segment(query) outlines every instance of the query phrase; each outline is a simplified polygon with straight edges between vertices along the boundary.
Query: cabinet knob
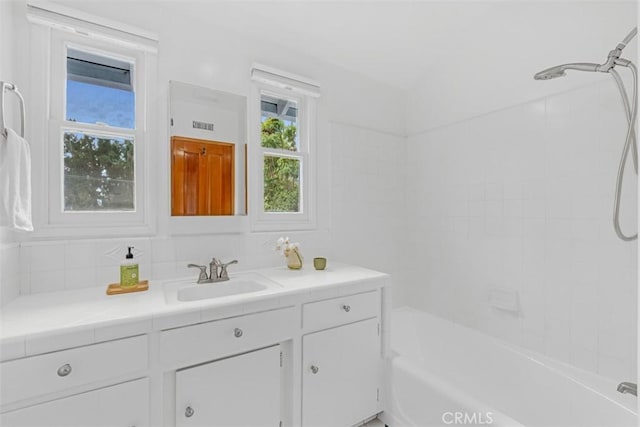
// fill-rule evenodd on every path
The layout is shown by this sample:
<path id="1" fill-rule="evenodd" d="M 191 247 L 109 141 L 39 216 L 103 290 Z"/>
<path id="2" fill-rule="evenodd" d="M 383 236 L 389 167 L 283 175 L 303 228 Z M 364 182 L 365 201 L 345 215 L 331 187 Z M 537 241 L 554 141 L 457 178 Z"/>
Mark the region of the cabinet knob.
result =
<path id="1" fill-rule="evenodd" d="M 235 328 L 234 331 L 234 335 L 237 339 L 238 338 L 243 336 L 243 332 L 242 329 L 238 328 Z"/>
<path id="2" fill-rule="evenodd" d="M 72 368 L 70 364 L 64 364 L 64 365 L 58 368 L 57 372 L 58 376 L 63 377 L 67 376 L 68 375 L 72 372 Z"/>
<path id="3" fill-rule="evenodd" d="M 188 417 L 188 418 L 193 416 L 195 411 L 194 410 L 192 407 L 188 406 L 185 410 L 185 416 Z"/>
<path id="4" fill-rule="evenodd" d="M 310 368 L 310 369 L 313 374 L 317 374 L 319 370 L 319 367 L 318 366 L 312 365 Z"/>
<path id="5" fill-rule="evenodd" d="M 350 305 L 346 305 L 346 304 L 342 306 L 342 309 L 346 312 L 350 312 L 351 308 Z"/>

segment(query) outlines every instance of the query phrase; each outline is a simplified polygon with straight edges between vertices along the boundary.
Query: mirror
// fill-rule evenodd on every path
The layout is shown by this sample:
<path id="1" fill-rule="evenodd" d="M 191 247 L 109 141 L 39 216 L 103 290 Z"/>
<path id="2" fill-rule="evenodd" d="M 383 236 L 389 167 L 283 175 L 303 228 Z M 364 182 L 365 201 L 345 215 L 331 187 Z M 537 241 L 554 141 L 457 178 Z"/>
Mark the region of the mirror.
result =
<path id="1" fill-rule="evenodd" d="M 171 185 L 171 216 L 217 216 L 246 215 L 247 200 L 246 177 L 246 97 L 180 82 L 170 81 L 170 119 Z"/>

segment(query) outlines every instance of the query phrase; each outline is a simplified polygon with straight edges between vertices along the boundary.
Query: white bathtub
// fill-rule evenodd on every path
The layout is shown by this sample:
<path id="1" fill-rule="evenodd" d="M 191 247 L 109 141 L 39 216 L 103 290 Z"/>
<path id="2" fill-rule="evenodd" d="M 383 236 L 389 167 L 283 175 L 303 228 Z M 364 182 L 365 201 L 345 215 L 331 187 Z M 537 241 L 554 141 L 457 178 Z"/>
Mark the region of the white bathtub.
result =
<path id="1" fill-rule="evenodd" d="M 615 382 L 558 362 L 536 353 L 515 346 L 424 312 L 408 308 L 400 308 L 392 312 L 391 347 L 394 356 L 389 363 L 387 410 L 380 418 L 391 427 L 418 426 L 476 425 L 546 427 L 630 427 L 638 425 L 635 396 L 618 394 Z"/>

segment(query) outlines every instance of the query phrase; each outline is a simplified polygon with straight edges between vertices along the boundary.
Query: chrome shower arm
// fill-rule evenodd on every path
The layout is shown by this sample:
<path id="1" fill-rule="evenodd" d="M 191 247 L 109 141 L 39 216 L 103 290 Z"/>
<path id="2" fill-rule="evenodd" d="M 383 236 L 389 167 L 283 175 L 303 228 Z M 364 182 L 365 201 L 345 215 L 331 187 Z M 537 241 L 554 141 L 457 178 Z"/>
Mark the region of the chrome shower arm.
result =
<path id="1" fill-rule="evenodd" d="M 622 44 L 622 49 L 636 36 L 638 29 L 637 27 L 634 27 L 618 46 L 621 46 Z"/>
<path id="2" fill-rule="evenodd" d="M 637 27 L 634 27 L 631 31 L 614 49 L 609 52 L 607 59 L 603 64 L 599 66 L 597 71 L 606 72 L 612 70 L 615 65 L 625 65 L 618 62 L 623 50 L 629 42 L 637 33 Z M 623 60 L 627 62 L 631 61 Z"/>

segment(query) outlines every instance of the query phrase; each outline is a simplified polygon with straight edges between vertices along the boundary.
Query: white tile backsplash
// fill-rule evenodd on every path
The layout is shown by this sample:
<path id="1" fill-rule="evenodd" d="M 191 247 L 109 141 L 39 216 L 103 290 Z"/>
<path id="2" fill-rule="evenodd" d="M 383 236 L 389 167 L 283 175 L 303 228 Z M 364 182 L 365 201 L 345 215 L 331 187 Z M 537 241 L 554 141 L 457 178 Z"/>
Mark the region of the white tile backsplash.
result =
<path id="1" fill-rule="evenodd" d="M 29 282 L 29 288 L 31 293 L 50 292 L 65 290 L 65 270 L 52 270 L 50 271 L 39 271 L 31 272 Z"/>
<path id="2" fill-rule="evenodd" d="M 65 265 L 66 269 L 94 269 L 97 264 L 97 245 L 93 243 L 81 241 L 70 241 L 65 246 Z"/>
<path id="3" fill-rule="evenodd" d="M 6 292 L 7 302 L 19 294 L 49 292 L 98 286 L 103 287 L 119 281 L 119 269 L 129 246 L 133 246 L 134 259 L 139 265 L 140 279 L 167 279 L 194 276 L 195 272 L 187 267 L 188 263 L 208 264 L 214 256 L 224 261 L 238 259 L 239 263 L 232 270 L 240 271 L 256 268 L 283 265 L 285 260 L 273 250 L 279 234 L 261 233 L 257 235 L 240 234 L 119 239 L 93 239 L 68 241 L 24 242 L 3 250 L 2 262 L 9 267 L 2 270 L 2 276 L 13 277 L 15 291 L 13 296 Z M 301 243 L 303 252 L 309 262 L 315 256 L 332 256 L 327 231 L 286 233 L 294 240 Z"/>
<path id="4" fill-rule="evenodd" d="M 65 271 L 64 289 L 77 289 L 89 287 L 93 286 L 97 283 L 96 276 L 97 278 L 95 266 L 94 268 L 70 268 Z"/>
<path id="5" fill-rule="evenodd" d="M 32 273 L 38 273 L 54 271 L 63 271 L 65 267 L 65 244 L 63 243 L 37 242 L 39 243 L 31 245 L 31 251 L 29 263 L 29 268 Z"/>
<path id="6" fill-rule="evenodd" d="M 18 296 L 20 292 L 21 273 L 20 248 L 18 243 L 0 244 L 0 306 L 5 304 Z"/>

